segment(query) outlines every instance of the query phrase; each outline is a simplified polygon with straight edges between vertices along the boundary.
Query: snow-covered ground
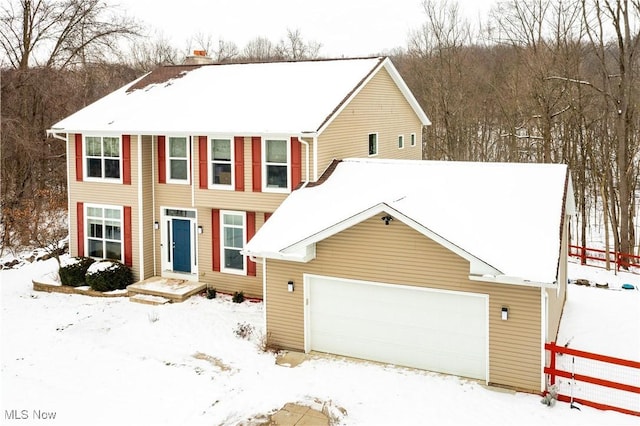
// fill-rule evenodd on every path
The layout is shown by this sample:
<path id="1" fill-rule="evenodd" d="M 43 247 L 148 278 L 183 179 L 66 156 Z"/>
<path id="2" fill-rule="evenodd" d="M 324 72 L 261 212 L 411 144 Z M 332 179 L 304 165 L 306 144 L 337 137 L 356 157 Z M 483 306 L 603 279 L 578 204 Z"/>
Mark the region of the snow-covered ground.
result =
<path id="1" fill-rule="evenodd" d="M 48 424 L 221 425 L 251 424 L 250 419 L 273 412 L 289 401 L 318 406 L 324 402 L 341 425 L 442 424 L 505 425 L 543 424 L 548 425 L 639 425 L 640 418 L 583 407 L 581 411 L 570 409 L 569 405 L 561 402 L 550 408 L 541 404 L 539 395 L 493 391 L 473 382 L 411 369 L 326 357 L 309 360 L 294 368 L 275 366 L 275 355 L 259 350 L 260 336 L 264 331 L 263 306 L 259 303 L 234 304 L 227 298 L 209 300 L 197 295 L 183 303 L 156 307 L 131 303 L 125 298 L 94 298 L 86 296 L 34 292 L 30 280 L 56 270 L 55 260 L 29 264 L 18 269 L 0 271 L 1 318 L 0 331 L 1 368 L 0 419 L 2 424 Z M 570 285 L 558 342 L 573 338 L 570 346 L 640 361 L 640 291 L 614 291 Z M 571 265 L 571 278 L 589 278 L 600 271 Z M 235 336 L 239 324 L 250 324 L 256 329 L 250 341 Z M 638 275 L 598 277 L 600 281 L 640 283 Z M 36 416 L 56 417 L 44 421 Z"/>

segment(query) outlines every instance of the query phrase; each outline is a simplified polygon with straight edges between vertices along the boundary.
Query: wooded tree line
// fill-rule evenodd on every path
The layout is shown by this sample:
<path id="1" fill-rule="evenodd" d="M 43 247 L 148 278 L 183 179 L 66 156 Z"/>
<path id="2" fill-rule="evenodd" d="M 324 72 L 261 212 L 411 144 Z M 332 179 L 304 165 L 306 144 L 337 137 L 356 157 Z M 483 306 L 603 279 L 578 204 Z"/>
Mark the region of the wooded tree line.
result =
<path id="1" fill-rule="evenodd" d="M 611 223 L 611 247 L 630 254 L 634 249 L 640 150 L 639 85 L 640 0 L 509 0 L 499 3 L 483 21 L 471 26 L 454 1 L 424 1 L 424 26 L 413 33 L 406 46 L 388 53 L 434 124 L 425 130 L 424 159 L 569 163 L 576 191 L 581 227 L 578 233 L 586 246 L 588 217 L 604 206 L 604 220 Z M 55 122 L 157 66 L 182 63 L 185 53 L 195 49 L 205 50 L 219 63 L 307 59 L 321 57 L 321 44 L 304 40 L 299 30 L 289 30 L 278 43 L 259 36 L 240 49 L 235 43 L 196 33 L 183 51 L 172 45 L 163 34 L 144 38 L 142 27 L 100 0 L 12 0 L 0 8 L 0 43 L 2 58 L 2 185 L 1 236 L 3 249 L 43 241 L 42 226 L 56 207 L 66 208 L 65 142 L 45 135 L 45 130 Z M 130 39 L 129 48 L 123 49 L 122 38 Z"/>

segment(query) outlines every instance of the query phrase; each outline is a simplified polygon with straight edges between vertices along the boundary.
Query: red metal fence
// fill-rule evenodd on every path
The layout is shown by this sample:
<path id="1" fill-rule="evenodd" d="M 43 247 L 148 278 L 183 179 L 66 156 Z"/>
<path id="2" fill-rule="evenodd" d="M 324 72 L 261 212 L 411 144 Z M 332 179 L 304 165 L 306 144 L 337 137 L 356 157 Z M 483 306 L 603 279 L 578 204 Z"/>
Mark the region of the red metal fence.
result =
<path id="1" fill-rule="evenodd" d="M 544 372 L 549 376 L 549 385 L 556 385 L 558 389 L 558 400 L 566 402 L 573 402 L 603 410 L 612 410 L 631 415 L 640 416 L 640 362 L 622 359 L 559 346 L 554 342 L 545 344 L 545 350 L 550 351 L 549 366 L 545 367 Z"/>
<path id="2" fill-rule="evenodd" d="M 581 264 L 597 264 L 594 266 L 604 266 L 602 265 L 608 258 L 610 263 L 614 264 L 618 271 L 621 268 L 627 269 L 634 268 L 640 268 L 640 257 L 632 254 L 617 252 L 610 252 L 603 250 L 573 245 L 569 245 L 569 255 L 581 259 Z"/>

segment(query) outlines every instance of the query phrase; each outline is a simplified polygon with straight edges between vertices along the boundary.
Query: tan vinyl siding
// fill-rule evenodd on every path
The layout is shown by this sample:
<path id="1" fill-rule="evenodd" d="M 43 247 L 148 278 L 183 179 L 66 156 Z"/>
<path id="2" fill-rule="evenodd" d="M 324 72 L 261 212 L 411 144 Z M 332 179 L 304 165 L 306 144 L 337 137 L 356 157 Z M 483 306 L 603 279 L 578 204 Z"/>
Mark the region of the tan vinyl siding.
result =
<path id="1" fill-rule="evenodd" d="M 383 67 L 326 128 L 318 138 L 318 177 L 332 160 L 353 157 L 368 157 L 368 134 L 378 132 L 378 154 L 376 158 L 421 159 L 422 124 L 419 119 L 386 70 Z M 398 135 L 404 135 L 404 149 L 398 149 Z M 416 145 L 412 147 L 409 142 L 411 133 L 416 133 Z"/>
<path id="2" fill-rule="evenodd" d="M 489 350 L 490 354 L 489 381 L 497 384 L 536 391 L 540 388 L 541 327 L 540 288 L 525 287 L 469 281 L 469 262 L 398 221 L 386 227 L 376 216 L 319 243 L 316 247 L 316 259 L 308 263 L 285 262 L 271 259 L 267 261 L 268 286 L 266 297 L 267 325 L 272 343 L 284 348 L 304 350 L 304 310 L 303 273 L 371 281 L 469 292 L 489 295 Z M 509 321 L 501 321 L 501 306 L 509 306 Z M 287 292 L 286 282 L 293 279 L 297 287 L 293 293 Z"/>
<path id="3" fill-rule="evenodd" d="M 198 219 L 198 223 L 203 226 L 204 232 L 198 236 L 198 259 L 199 281 L 206 283 L 210 288 L 214 288 L 218 291 L 226 293 L 232 293 L 242 291 L 245 296 L 255 298 L 263 298 L 262 264 L 256 264 L 256 276 L 237 275 L 228 273 L 213 271 L 212 249 L 213 245 L 212 240 L 213 238 L 211 226 L 211 208 L 199 208 L 197 212 Z M 260 228 L 264 222 L 264 216 L 262 212 L 256 212 L 256 230 Z"/>
<path id="4" fill-rule="evenodd" d="M 139 278 L 144 279 L 155 276 L 153 252 L 154 233 L 155 231 L 153 227 L 154 217 L 153 192 L 154 178 L 153 174 L 154 164 L 153 166 L 154 156 L 152 152 L 154 147 L 152 137 L 148 136 L 142 136 L 142 188 L 143 230 L 143 250 L 142 261 L 144 264 L 144 277 Z"/>

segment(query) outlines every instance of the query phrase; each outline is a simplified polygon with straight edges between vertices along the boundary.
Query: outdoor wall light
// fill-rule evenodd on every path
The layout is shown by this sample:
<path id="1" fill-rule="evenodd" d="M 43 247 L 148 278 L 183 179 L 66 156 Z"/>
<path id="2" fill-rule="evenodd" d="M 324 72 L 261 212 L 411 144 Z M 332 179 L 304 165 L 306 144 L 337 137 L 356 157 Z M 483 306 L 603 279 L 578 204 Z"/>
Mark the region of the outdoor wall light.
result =
<path id="1" fill-rule="evenodd" d="M 159 223 L 160 222 L 156 221 L 154 223 L 154 229 L 157 230 L 159 229 Z"/>
<path id="2" fill-rule="evenodd" d="M 199 225 L 197 228 L 198 235 L 199 234 L 203 234 L 203 227 Z"/>
<path id="3" fill-rule="evenodd" d="M 289 279 L 287 286 L 288 292 L 293 292 L 294 290 L 294 281 L 290 280 Z"/>
<path id="4" fill-rule="evenodd" d="M 501 309 L 501 319 L 504 320 L 508 320 L 508 318 L 509 308 L 505 306 L 504 305 Z"/>
<path id="5" fill-rule="evenodd" d="M 390 215 L 386 215 L 381 218 L 385 223 L 385 225 L 389 225 L 389 224 L 393 219 Z"/>

